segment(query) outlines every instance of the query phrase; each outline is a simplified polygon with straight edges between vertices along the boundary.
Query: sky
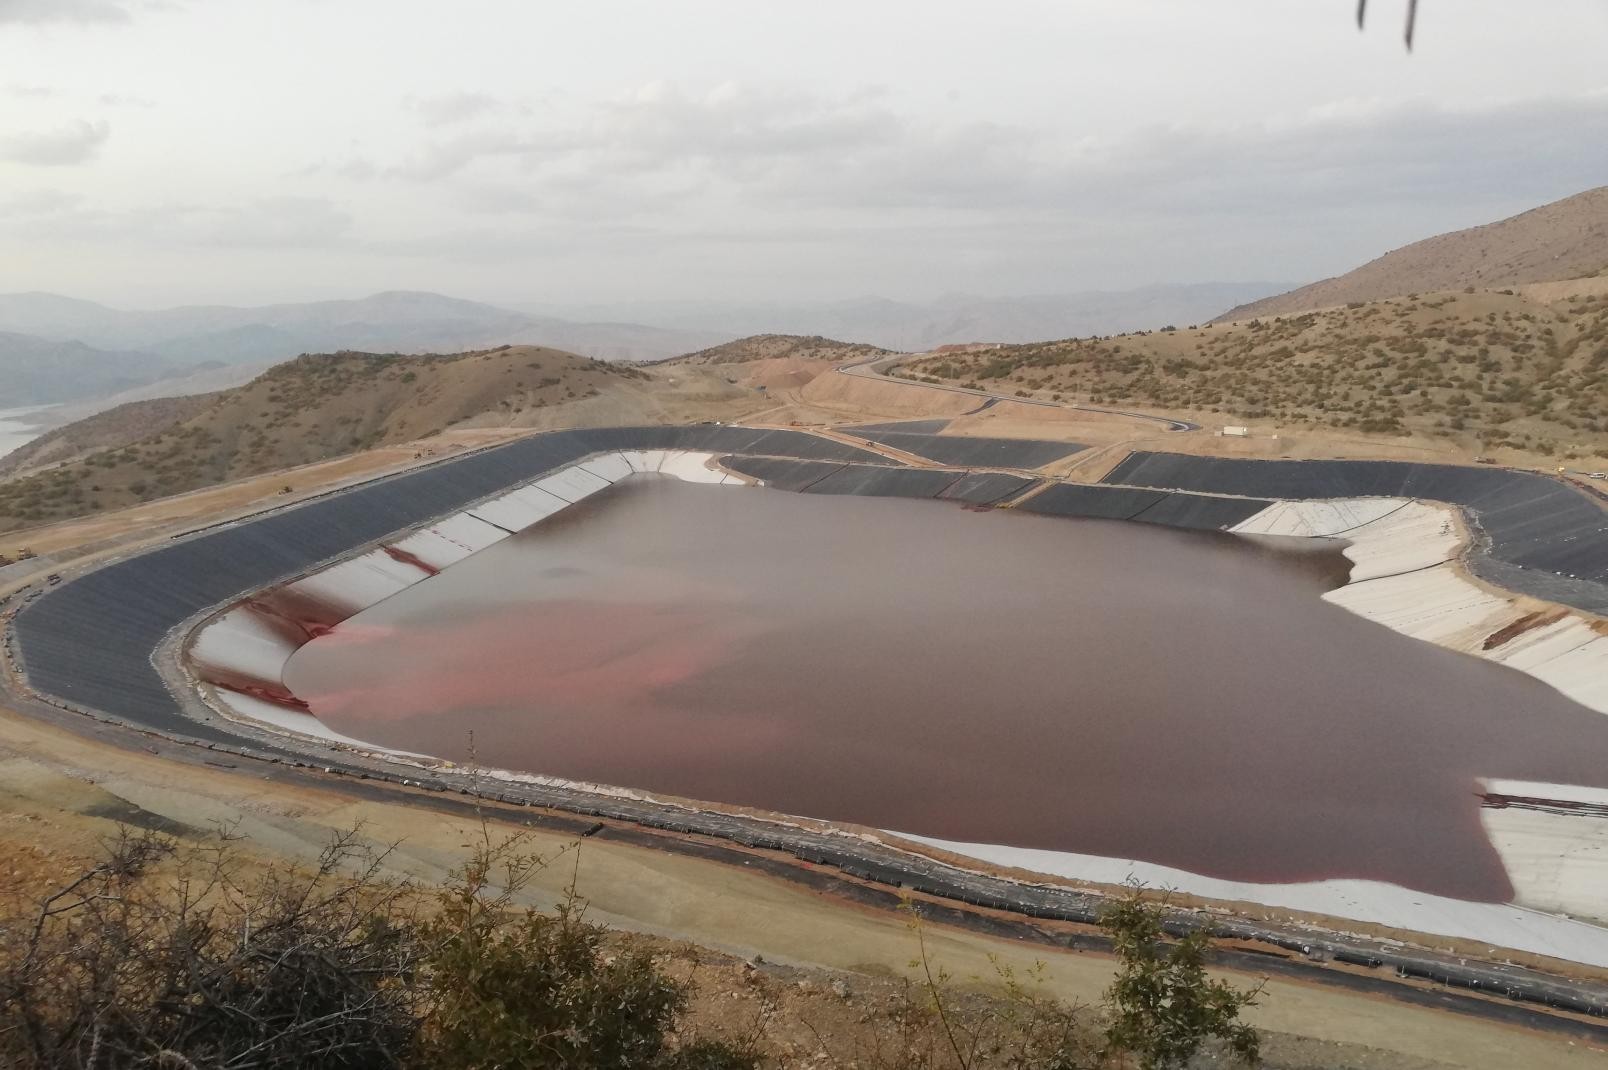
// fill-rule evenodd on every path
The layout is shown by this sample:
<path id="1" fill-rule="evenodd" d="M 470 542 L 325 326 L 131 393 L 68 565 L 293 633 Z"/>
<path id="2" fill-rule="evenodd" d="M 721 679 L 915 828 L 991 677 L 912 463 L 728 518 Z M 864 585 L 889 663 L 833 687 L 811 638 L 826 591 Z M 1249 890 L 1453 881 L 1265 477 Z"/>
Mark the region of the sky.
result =
<path id="1" fill-rule="evenodd" d="M 520 306 L 659 301 L 821 301 L 869 296 L 924 300 L 950 292 L 1004 297 L 1192 282 L 1320 279 L 1423 236 L 1501 218 L 1608 180 L 1608 4 L 1600 0 L 1423 0 L 1413 52 L 1400 39 L 1406 0 L 1371 0 L 1368 27 L 1358 32 L 1353 0 L 813 0 L 805 5 L 746 0 L 453 0 L 0 0 L 0 291 L 48 290 L 126 307 L 309 300 L 415 288 Z"/>

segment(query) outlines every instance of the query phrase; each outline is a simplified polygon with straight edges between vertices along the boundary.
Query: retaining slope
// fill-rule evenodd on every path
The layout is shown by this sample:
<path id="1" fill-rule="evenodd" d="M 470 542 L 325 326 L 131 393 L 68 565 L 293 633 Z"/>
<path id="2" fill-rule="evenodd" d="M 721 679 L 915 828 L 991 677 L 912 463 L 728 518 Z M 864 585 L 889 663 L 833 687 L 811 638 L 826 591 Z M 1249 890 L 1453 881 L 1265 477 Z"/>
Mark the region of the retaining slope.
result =
<path id="1" fill-rule="evenodd" d="M 1545 475 L 1501 469 L 1384 461 L 1254 460 L 1143 452 L 1130 455 L 1101 481 L 1106 484 L 1290 500 L 1378 497 L 1421 498 L 1460 506 L 1478 537 L 1468 557 L 1474 574 L 1502 587 L 1600 614 L 1608 614 L 1608 511 L 1587 495 Z"/>
<path id="2" fill-rule="evenodd" d="M 958 467 L 992 467 L 1022 469 L 1034 469 L 1088 449 L 1086 445 L 1051 441 L 939 435 L 892 429 L 862 428 L 844 430 L 856 436 L 943 464 Z"/>

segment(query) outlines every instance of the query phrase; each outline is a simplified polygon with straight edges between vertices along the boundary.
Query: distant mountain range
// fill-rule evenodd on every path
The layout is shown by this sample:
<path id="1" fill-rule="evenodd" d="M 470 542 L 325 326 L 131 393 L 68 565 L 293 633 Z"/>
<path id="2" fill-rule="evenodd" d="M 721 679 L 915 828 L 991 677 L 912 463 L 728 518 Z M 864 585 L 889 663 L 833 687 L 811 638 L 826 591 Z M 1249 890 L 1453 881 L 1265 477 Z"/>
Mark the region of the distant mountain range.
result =
<path id="1" fill-rule="evenodd" d="M 189 369 L 181 362 L 146 352 L 102 350 L 75 340 L 55 340 L 0 330 L 0 409 L 47 405 L 119 393 L 185 374 Z"/>
<path id="2" fill-rule="evenodd" d="M 530 341 L 539 335 L 546 344 L 577 349 L 585 355 L 609 359 L 667 356 L 726 340 L 720 333 L 655 329 L 632 324 L 582 324 L 538 316 L 426 292 L 392 291 L 358 299 L 251 307 L 190 306 L 150 311 L 123 310 L 48 293 L 0 294 L 0 329 L 57 341 L 73 340 L 104 349 L 139 351 L 183 362 L 213 361 L 234 363 L 284 359 L 305 352 L 326 352 L 346 349 L 375 352 L 450 352 Z"/>
<path id="3" fill-rule="evenodd" d="M 820 336 L 901 351 L 925 351 L 944 345 L 978 342 L 1018 343 L 1100 335 L 1204 322 L 1225 308 L 1281 290 L 1288 284 L 1269 282 L 1160 285 L 1120 291 L 1092 291 L 1020 297 L 988 297 L 953 293 L 923 303 L 870 298 L 824 303 L 649 302 L 566 306 L 524 305 L 534 313 L 585 319 L 598 318 L 653 323 L 665 328 L 696 329 L 730 338 L 764 334 Z"/>
<path id="4" fill-rule="evenodd" d="M 141 387 L 144 396 L 155 396 L 149 387 L 181 378 L 195 382 L 173 383 L 173 393 L 235 385 L 251 375 L 196 376 L 196 372 L 244 366 L 248 373 L 303 353 L 345 350 L 415 354 L 489 348 L 506 344 L 540 344 L 603 359 L 657 359 L 707 347 L 729 339 L 726 333 L 606 323 L 577 323 L 429 293 L 387 292 L 360 299 L 253 307 L 193 306 L 151 311 L 124 310 L 50 293 L 0 294 L 0 409 L 103 398 Z"/>
<path id="5" fill-rule="evenodd" d="M 0 294 L 0 409 L 125 396 L 130 389 L 145 397 L 159 396 L 171 380 L 173 394 L 217 389 L 249 378 L 231 369 L 251 370 L 304 353 L 340 351 L 444 353 L 506 345 L 540 345 L 601 359 L 647 361 L 703 350 L 738 337 L 757 334 L 819 335 L 891 349 L 920 351 L 952 343 L 1034 341 L 1194 323 L 1230 305 L 1277 290 L 1276 283 L 1154 286 L 1132 291 L 1012 298 L 954 295 L 919 304 L 873 298 L 825 304 L 679 304 L 596 306 L 561 315 L 548 308 L 512 309 L 425 292 L 393 291 L 356 299 L 254 307 L 190 306 L 160 310 L 125 310 L 49 293 Z"/>

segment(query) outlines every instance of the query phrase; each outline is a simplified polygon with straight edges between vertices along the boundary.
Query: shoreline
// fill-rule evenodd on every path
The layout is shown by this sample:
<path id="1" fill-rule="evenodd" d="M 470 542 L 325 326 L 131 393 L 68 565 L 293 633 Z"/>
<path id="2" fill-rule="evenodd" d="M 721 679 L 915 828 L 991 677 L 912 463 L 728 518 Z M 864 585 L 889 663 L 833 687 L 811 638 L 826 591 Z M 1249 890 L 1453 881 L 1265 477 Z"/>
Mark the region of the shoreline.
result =
<path id="1" fill-rule="evenodd" d="M 47 413 L 59 407 L 56 403 L 5 409 L 0 409 L 0 458 L 7 456 L 53 429 L 57 424 L 49 419 L 41 420 L 28 418 L 36 414 Z"/>

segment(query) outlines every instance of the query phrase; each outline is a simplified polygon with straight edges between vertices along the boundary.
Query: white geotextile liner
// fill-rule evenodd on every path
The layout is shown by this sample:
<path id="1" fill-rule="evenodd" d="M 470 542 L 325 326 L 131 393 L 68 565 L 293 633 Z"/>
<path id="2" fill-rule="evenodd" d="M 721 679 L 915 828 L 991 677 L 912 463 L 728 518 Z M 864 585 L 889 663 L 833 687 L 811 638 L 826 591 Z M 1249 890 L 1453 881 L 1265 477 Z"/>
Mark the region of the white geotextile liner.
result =
<path id="1" fill-rule="evenodd" d="M 1228 530 L 1238 533 L 1311 537 L 1335 536 L 1376 520 L 1402 507 L 1406 500 L 1397 498 L 1364 498 L 1309 501 L 1287 501 L 1274 503 Z"/>
<path id="2" fill-rule="evenodd" d="M 533 485 L 520 488 L 470 509 L 470 515 L 511 532 L 520 531 L 535 524 L 570 504 L 567 500 Z"/>
<path id="3" fill-rule="evenodd" d="M 1608 968 L 1608 929 L 1523 906 L 1455 900 L 1376 881 L 1341 879 L 1282 884 L 1229 881 L 1147 862 L 1045 850 L 963 843 L 894 832 L 903 839 L 935 846 L 950 853 L 1033 872 L 1115 885 L 1134 878 L 1151 887 L 1171 888 L 1220 901 L 1253 903 L 1364 921 L 1417 932 L 1467 939 Z M 1482 816 L 1516 812 L 1484 810 Z M 1539 857 L 1535 864 L 1545 868 L 1546 858 Z"/>
<path id="4" fill-rule="evenodd" d="M 1512 615 L 1509 601 L 1489 594 L 1461 577 L 1453 564 L 1445 563 L 1439 566 L 1352 584 L 1323 594 L 1323 598 L 1369 619 L 1416 638 L 1459 647 L 1458 636 L 1472 637 L 1490 634 Z"/>
<path id="5" fill-rule="evenodd" d="M 517 488 L 510 493 L 510 497 L 541 512 L 545 518 L 561 510 L 571 503 L 558 496 L 533 484 Z"/>
<path id="6" fill-rule="evenodd" d="M 574 503 L 610 485 L 609 481 L 575 466 L 535 482 L 532 486 L 555 495 L 569 503 Z"/>
<path id="7" fill-rule="evenodd" d="M 333 731 L 311 714 L 289 707 L 219 687 L 216 691 L 217 697 L 234 713 L 249 720 L 303 735 L 352 746 L 367 750 L 419 757 L 427 757 L 404 751 L 388 750 Z"/>
<path id="8" fill-rule="evenodd" d="M 1355 583 L 1427 567 L 1451 559 L 1455 554 L 1461 538 L 1449 509 L 1412 501 L 1386 516 L 1350 531 L 1346 536 L 1351 542 L 1343 554 L 1354 562 L 1350 582 Z"/>
<path id="9" fill-rule="evenodd" d="M 1502 778 L 1481 778 L 1485 791 L 1501 795 L 1585 804 L 1608 807 L 1608 789 L 1574 785 L 1563 785 L 1532 781 Z"/>
<path id="10" fill-rule="evenodd" d="M 580 463 L 580 468 L 612 483 L 624 478 L 632 473 L 631 466 L 620 453 L 611 453 Z"/>
<path id="11" fill-rule="evenodd" d="M 664 450 L 641 451 L 637 450 L 622 451 L 619 455 L 629 466 L 634 473 L 656 473 L 664 458 Z"/>
<path id="12" fill-rule="evenodd" d="M 1608 885 L 1608 819 L 1516 807 L 1484 808 L 1480 812 L 1482 825 L 1507 870 L 1517 900 L 1535 909 L 1608 923 L 1608 899 L 1602 892 Z M 1585 789 L 1547 785 L 1521 785 L 1528 790 L 1504 790 L 1501 781 L 1487 782 L 1489 790 L 1505 794 L 1566 800 Z M 1558 956 L 1572 961 L 1578 957 L 1573 953 Z"/>
<path id="13" fill-rule="evenodd" d="M 397 561 L 381 550 L 374 550 L 353 559 L 338 563 L 286 586 L 285 590 L 309 597 L 320 603 L 353 613 L 379 602 L 425 578 L 427 574 L 415 566 Z"/>
<path id="14" fill-rule="evenodd" d="M 1558 654 L 1543 662 L 1521 665 L 1517 660 L 1503 659 L 1504 663 L 1519 668 L 1555 688 L 1569 698 L 1599 712 L 1608 712 L 1608 637 L 1598 636 L 1592 640 Z"/>
<path id="15" fill-rule="evenodd" d="M 279 681 L 284 664 L 295 651 L 296 646 L 267 623 L 252 609 L 238 605 L 202 628 L 190 649 L 191 661 L 216 672 L 228 672 L 267 682 Z"/>
<path id="16" fill-rule="evenodd" d="M 715 455 L 705 452 L 670 451 L 659 468 L 660 473 L 673 476 L 687 482 L 706 483 L 722 483 L 725 473 L 710 468 L 709 464 L 713 461 Z"/>
<path id="17" fill-rule="evenodd" d="M 501 540 L 506 534 L 503 530 L 473 516 L 466 511 L 447 518 L 431 526 L 427 530 L 464 548 L 472 553 L 485 548 Z"/>
<path id="18" fill-rule="evenodd" d="M 432 530 L 423 530 L 392 544 L 395 548 L 416 558 L 434 569 L 441 570 L 471 555 L 473 551 L 457 542 L 448 539 Z"/>

